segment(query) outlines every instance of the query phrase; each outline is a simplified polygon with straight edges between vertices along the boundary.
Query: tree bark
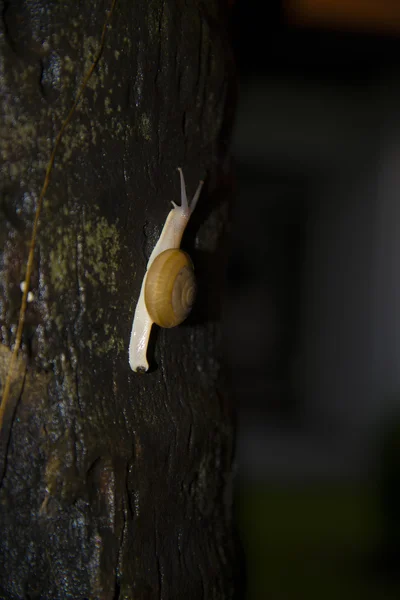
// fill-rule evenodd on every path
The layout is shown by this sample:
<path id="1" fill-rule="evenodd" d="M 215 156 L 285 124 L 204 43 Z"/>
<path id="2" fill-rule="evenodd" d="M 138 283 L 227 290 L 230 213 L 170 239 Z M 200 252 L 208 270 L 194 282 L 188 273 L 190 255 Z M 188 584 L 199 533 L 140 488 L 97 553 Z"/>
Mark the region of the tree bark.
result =
<path id="1" fill-rule="evenodd" d="M 59 148 L 41 216 L 22 348 L 19 355 L 0 443 L 4 468 L 0 491 L 0 598 L 226 599 L 234 597 L 235 550 L 231 510 L 231 471 L 234 421 L 219 362 L 219 315 L 230 192 L 228 149 L 235 90 L 225 3 L 175 0 L 117 1 L 101 58 Z M 35 208 L 54 140 L 95 55 L 109 3 L 101 0 L 71 3 L 3 1 L 0 40 L 1 150 L 0 259 L 0 378 L 3 386 L 14 342 Z M 131 372 L 128 363 L 128 346 L 133 315 L 149 255 L 159 235 L 173 200 L 180 202 L 178 166 L 183 168 L 190 197 L 203 176 L 207 181 L 182 243 L 194 262 L 200 291 L 192 314 L 181 327 L 154 332 L 149 357 L 152 368 L 145 376 Z"/>

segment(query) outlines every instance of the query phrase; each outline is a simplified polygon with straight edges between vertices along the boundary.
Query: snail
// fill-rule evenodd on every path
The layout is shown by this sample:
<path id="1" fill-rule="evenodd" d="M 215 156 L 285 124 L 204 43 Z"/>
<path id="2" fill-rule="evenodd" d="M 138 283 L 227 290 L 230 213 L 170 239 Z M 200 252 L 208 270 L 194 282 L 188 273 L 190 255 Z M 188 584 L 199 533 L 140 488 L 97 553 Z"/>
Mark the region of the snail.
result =
<path id="1" fill-rule="evenodd" d="M 150 334 L 153 323 L 165 328 L 170 328 L 178 325 L 184 321 L 190 312 L 196 295 L 196 282 L 192 263 L 188 254 L 179 248 L 183 234 L 189 220 L 195 208 L 204 182 L 200 181 L 189 207 L 182 168 L 177 168 L 180 174 L 181 192 L 181 203 L 180 207 L 172 201 L 173 208 L 168 215 L 159 239 L 149 258 L 133 320 L 129 349 L 129 363 L 132 370 L 136 372 L 143 372 L 148 371 L 147 350 Z"/>

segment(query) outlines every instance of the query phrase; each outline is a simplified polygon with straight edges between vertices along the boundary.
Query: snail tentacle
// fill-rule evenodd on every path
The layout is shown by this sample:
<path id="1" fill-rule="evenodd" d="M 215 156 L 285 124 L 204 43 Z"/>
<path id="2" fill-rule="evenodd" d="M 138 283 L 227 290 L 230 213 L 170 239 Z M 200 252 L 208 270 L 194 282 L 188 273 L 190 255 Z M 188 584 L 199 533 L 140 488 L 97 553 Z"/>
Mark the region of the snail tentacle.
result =
<path id="1" fill-rule="evenodd" d="M 193 197 L 190 206 L 190 214 L 192 214 L 195 208 L 201 192 L 204 182 L 203 180 L 200 180 L 199 184 L 194 196 Z"/>
<path id="2" fill-rule="evenodd" d="M 176 170 L 178 170 L 180 175 L 181 189 L 181 208 L 184 213 L 189 215 L 190 213 L 189 208 L 186 191 L 186 186 L 185 184 L 183 172 L 181 168 L 180 167 Z"/>

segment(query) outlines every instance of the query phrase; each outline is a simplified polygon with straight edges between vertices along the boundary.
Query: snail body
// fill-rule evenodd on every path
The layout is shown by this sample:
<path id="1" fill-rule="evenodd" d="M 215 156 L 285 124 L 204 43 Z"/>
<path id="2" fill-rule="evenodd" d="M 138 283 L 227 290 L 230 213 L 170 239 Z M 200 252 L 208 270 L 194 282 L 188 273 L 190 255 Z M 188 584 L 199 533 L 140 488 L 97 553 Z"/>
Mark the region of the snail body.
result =
<path id="1" fill-rule="evenodd" d="M 194 210 L 201 192 L 203 181 L 200 182 L 190 205 L 188 203 L 182 170 L 179 168 L 181 184 L 181 207 L 172 202 L 173 208 L 169 213 L 159 239 L 151 254 L 149 259 L 133 321 L 129 350 L 129 364 L 133 371 L 147 371 L 149 367 L 146 354 L 151 330 L 153 323 L 165 328 L 171 328 L 183 322 L 191 310 L 196 295 L 196 284 L 192 262 L 188 254 L 179 249 L 183 234 L 190 217 Z"/>

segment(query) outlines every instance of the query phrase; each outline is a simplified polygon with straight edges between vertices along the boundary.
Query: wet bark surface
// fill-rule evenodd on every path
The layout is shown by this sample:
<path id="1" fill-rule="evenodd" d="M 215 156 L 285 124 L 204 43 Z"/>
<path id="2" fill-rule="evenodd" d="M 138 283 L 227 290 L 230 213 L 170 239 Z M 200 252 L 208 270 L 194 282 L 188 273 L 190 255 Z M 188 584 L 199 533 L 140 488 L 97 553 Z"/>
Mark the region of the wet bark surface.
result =
<path id="1" fill-rule="evenodd" d="M 160 0 L 133 2 L 118 0 L 106 38 L 103 55 L 61 144 L 42 211 L 22 347 L 18 360 L 0 443 L 4 467 L 0 490 L 0 594 L 1 598 L 124 598 L 128 599 L 233 598 L 235 552 L 230 508 L 233 419 L 230 403 L 225 394 L 218 353 L 220 297 L 226 255 L 225 244 L 231 186 L 227 156 L 235 83 L 228 40 L 226 6 L 216 0 L 206 3 Z M 34 212 L 54 140 L 98 48 L 108 2 L 88 0 L 79 3 L 18 0 L 3 3 L 0 25 L 0 253 L 0 381 L 4 385 L 17 323 Z M 193 194 L 200 178 L 206 177 L 206 184 L 181 246 L 190 253 L 197 272 L 199 294 L 193 313 L 181 327 L 153 332 L 149 355 L 151 371 L 144 375 L 133 374 L 127 362 L 131 324 L 146 264 L 170 209 L 170 200 L 180 201 L 178 166 L 184 169 L 189 196 Z"/>

